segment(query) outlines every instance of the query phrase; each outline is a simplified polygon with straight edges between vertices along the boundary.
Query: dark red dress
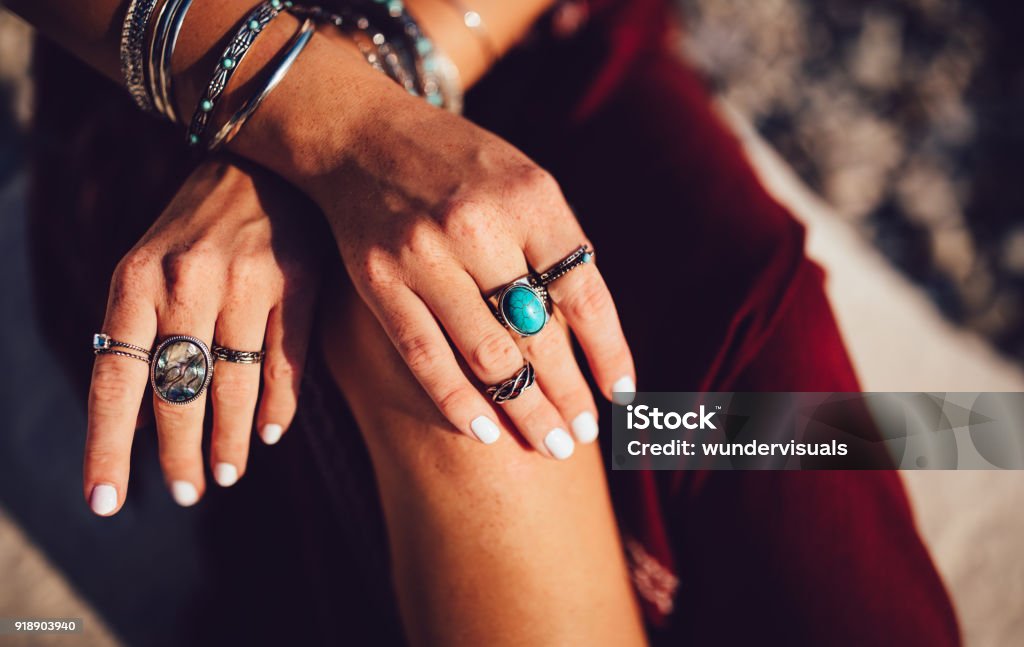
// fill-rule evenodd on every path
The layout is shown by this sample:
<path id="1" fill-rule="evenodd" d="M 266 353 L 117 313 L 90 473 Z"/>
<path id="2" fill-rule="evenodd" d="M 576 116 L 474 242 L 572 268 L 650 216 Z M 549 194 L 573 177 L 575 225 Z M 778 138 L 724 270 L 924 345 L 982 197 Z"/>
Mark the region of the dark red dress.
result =
<path id="1" fill-rule="evenodd" d="M 468 97 L 467 116 L 505 137 L 555 174 L 595 245 L 635 355 L 642 391 L 856 391 L 859 387 L 822 288 L 822 272 L 804 256 L 804 230 L 761 188 L 734 138 L 714 115 L 701 80 L 676 56 L 668 5 L 664 0 L 594 0 L 581 23 L 568 13 L 556 18 L 558 38 L 539 28 L 528 44 L 504 60 Z M 951 645 L 959 643 L 957 622 L 948 597 L 918 534 L 897 472 L 609 472 L 609 478 L 635 582 L 654 644 Z M 66 151 L 39 158 L 51 176 L 54 168 L 74 169 L 75 183 L 64 196 L 36 194 L 36 211 L 51 225 L 73 206 L 81 216 L 63 224 L 75 234 L 69 243 L 38 235 L 37 258 L 68 258 L 63 272 L 41 263 L 43 305 L 58 345 L 74 338 L 76 353 L 104 305 L 86 285 L 103 279 L 148 221 L 126 209 L 119 193 L 127 184 L 144 188 L 150 219 L 181 179 L 180 160 L 143 150 L 138 140 L 153 141 L 153 122 L 137 119 L 126 102 L 81 108 L 95 133 L 62 125 L 68 110 L 56 101 L 75 87 L 41 91 L 40 119 L 54 130 L 77 133 Z M 387 581 L 384 542 L 369 463 L 340 397 L 314 356 L 303 397 L 299 433 L 290 435 L 298 500 L 311 502 L 298 516 L 308 527 L 306 582 L 335 624 L 325 622 L 323 640 L 340 644 L 359 636 L 380 645 L 398 639 Z M 101 167 L 123 159 L 104 152 L 121 145 L 149 162 L 109 173 L 68 159 L 94 159 Z M 83 284 L 78 303 L 46 301 L 47 284 Z M 115 240 L 92 233 L 97 221 L 126 224 Z M 177 141 L 175 133 L 161 132 L 161 147 Z M 112 143 L 104 135 L 115 131 L 130 140 Z"/>

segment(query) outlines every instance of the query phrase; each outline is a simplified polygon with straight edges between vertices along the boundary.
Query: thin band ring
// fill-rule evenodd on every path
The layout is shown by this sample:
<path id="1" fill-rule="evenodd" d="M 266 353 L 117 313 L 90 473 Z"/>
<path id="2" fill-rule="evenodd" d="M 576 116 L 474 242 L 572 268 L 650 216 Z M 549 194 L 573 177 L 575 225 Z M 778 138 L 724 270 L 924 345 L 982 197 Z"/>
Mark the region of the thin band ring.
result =
<path id="1" fill-rule="evenodd" d="M 140 360 L 148 364 L 151 360 L 151 355 L 150 350 L 136 345 L 114 339 L 105 333 L 94 333 L 92 342 L 93 350 L 95 355 L 111 354 Z M 121 350 L 117 350 L 117 348 L 123 348 L 135 352 L 126 352 Z"/>
<path id="2" fill-rule="evenodd" d="M 486 392 L 495 403 L 502 404 L 515 399 L 518 397 L 535 383 L 535 371 L 532 365 L 529 361 L 525 361 L 523 367 L 512 377 L 498 384 L 493 385 L 487 388 Z"/>
<path id="3" fill-rule="evenodd" d="M 165 402 L 175 405 L 186 405 L 200 398 L 212 379 L 214 364 L 213 357 L 206 343 L 195 337 L 187 335 L 173 335 L 163 340 L 154 351 L 150 370 L 151 382 L 155 395 Z"/>
<path id="4" fill-rule="evenodd" d="M 545 287 L 556 280 L 564 276 L 576 268 L 589 263 L 593 260 L 594 253 L 587 244 L 583 244 L 570 254 L 546 271 L 537 275 L 535 281 L 540 287 Z"/>
<path id="5" fill-rule="evenodd" d="M 217 345 L 213 345 L 211 352 L 214 358 L 218 361 L 223 361 L 240 364 L 258 364 L 262 362 L 265 354 L 263 350 L 257 351 L 244 351 L 233 349 Z"/>

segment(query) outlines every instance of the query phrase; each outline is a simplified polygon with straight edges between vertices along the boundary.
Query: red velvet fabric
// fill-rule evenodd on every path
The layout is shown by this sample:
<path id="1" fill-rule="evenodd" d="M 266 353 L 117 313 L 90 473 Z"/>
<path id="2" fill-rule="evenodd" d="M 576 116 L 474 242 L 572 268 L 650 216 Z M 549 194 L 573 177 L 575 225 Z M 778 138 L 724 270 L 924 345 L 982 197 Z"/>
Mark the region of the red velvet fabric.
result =
<path id="1" fill-rule="evenodd" d="M 860 389 L 823 290 L 823 272 L 804 256 L 804 229 L 760 186 L 738 144 L 713 111 L 705 86 L 676 54 L 665 3 L 655 0 L 593 2 L 590 23 L 568 43 L 540 44 L 505 62 L 471 99 L 470 107 L 477 119 L 511 139 L 555 174 L 597 249 L 601 269 L 613 292 L 636 359 L 641 391 L 856 391 Z M 952 605 L 916 529 L 900 479 L 895 471 L 782 473 L 758 472 L 610 472 L 613 494 L 646 619 L 655 644 L 955 645 L 960 640 Z"/>

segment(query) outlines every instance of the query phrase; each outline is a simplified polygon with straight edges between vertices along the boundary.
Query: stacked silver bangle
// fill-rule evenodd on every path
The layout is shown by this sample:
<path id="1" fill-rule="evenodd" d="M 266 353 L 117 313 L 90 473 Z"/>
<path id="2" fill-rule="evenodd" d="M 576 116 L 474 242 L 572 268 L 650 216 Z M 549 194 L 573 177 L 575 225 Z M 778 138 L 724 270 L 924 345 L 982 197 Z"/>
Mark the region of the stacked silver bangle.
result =
<path id="1" fill-rule="evenodd" d="M 210 152 L 227 144 L 285 76 L 299 55 L 311 40 L 316 24 L 330 24 L 342 29 L 360 48 L 369 63 L 393 79 L 413 95 L 420 96 L 433 105 L 458 113 L 462 106 L 462 88 L 457 68 L 447 56 L 435 47 L 406 9 L 403 0 L 363 0 L 350 3 L 338 14 L 318 8 L 297 7 L 289 0 L 265 0 L 252 9 L 240 24 L 219 59 L 208 84 L 186 125 L 187 143 L 195 148 L 202 144 Z M 193 0 L 130 0 L 123 25 L 120 50 L 122 71 L 126 87 L 139 109 L 163 116 L 173 123 L 184 123 L 176 105 L 172 77 L 172 63 L 176 46 Z M 210 135 L 213 114 L 234 73 L 264 28 L 286 9 L 306 19 L 276 60 L 275 68 L 266 76 L 253 96 Z"/>
<path id="2" fill-rule="evenodd" d="M 179 122 L 171 80 L 172 74 L 171 65 L 174 51 L 186 16 L 192 4 L 192 0 L 168 0 L 162 7 L 157 17 L 153 35 L 150 42 L 147 70 L 149 75 L 149 90 L 155 109 L 173 123 Z"/>
<path id="3" fill-rule="evenodd" d="M 197 146 L 201 141 L 209 123 L 211 114 L 216 106 L 218 100 L 226 88 L 231 78 L 257 38 L 267 24 L 277 17 L 284 8 L 283 0 L 265 0 L 249 13 L 239 26 L 231 40 L 218 59 L 212 77 L 193 114 L 187 133 L 187 141 L 190 146 Z"/>
<path id="4" fill-rule="evenodd" d="M 122 75 L 127 89 L 136 105 L 145 112 L 154 112 L 153 102 L 147 90 L 145 77 L 144 44 L 147 29 L 158 0 L 131 0 L 124 20 L 120 45 L 120 60 Z"/>

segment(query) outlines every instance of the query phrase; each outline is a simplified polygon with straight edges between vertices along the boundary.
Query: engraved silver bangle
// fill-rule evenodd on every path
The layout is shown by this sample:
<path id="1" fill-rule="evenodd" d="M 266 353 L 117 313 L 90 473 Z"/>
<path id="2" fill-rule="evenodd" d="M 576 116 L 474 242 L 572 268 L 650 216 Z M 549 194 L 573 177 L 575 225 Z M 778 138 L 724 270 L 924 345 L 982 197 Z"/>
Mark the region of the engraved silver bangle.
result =
<path id="1" fill-rule="evenodd" d="M 131 0 L 123 23 L 120 44 L 120 65 L 125 86 L 137 107 L 146 112 L 154 113 L 154 105 L 148 90 L 145 77 L 144 45 L 146 31 L 158 0 Z"/>
<path id="2" fill-rule="evenodd" d="M 200 143 L 209 123 L 211 114 L 233 75 L 256 39 L 270 21 L 277 17 L 286 7 L 290 7 L 292 3 L 279 0 L 266 0 L 255 7 L 241 23 L 228 45 L 223 51 L 218 60 L 211 79 L 194 112 L 187 133 L 187 143 L 191 146 L 196 146 Z"/>
<path id="3" fill-rule="evenodd" d="M 248 119 L 284 78 L 298 57 L 308 44 L 314 32 L 315 24 L 312 19 L 307 18 L 285 48 L 277 67 L 257 93 L 246 102 L 225 124 L 211 139 L 208 145 L 208 151 L 213 152 L 231 141 Z"/>
<path id="4" fill-rule="evenodd" d="M 174 124 L 179 122 L 172 84 L 172 60 L 184 21 L 192 5 L 192 0 L 169 0 L 163 6 L 157 18 L 149 49 L 148 69 L 150 92 L 156 109 Z"/>

